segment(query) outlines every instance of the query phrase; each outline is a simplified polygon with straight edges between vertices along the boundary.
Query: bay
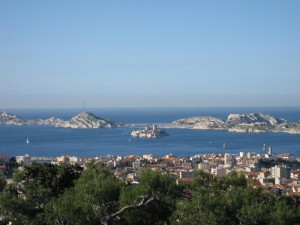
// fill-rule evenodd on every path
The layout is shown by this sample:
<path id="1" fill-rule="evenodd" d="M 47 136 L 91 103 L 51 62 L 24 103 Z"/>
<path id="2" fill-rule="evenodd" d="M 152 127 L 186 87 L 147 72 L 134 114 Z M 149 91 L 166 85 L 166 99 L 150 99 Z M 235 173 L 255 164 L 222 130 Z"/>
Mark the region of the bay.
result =
<path id="1" fill-rule="evenodd" d="M 158 139 L 147 139 L 131 138 L 130 134 L 133 128 L 91 129 L 77 129 L 57 128 L 49 126 L 0 126 L 0 154 L 7 154 L 10 156 L 29 154 L 33 156 L 49 156 L 72 155 L 83 157 L 90 157 L 101 156 L 109 154 L 118 155 L 133 155 L 152 154 L 156 156 L 161 156 L 172 153 L 180 157 L 190 156 L 203 153 L 233 153 L 255 151 L 253 152 L 262 153 L 263 144 L 272 145 L 274 154 L 289 152 L 296 156 L 300 156 L 300 135 L 294 135 L 283 133 L 263 133 L 259 134 L 251 133 L 232 133 L 227 131 L 205 130 L 175 129 L 166 129 L 169 135 Z M 133 109 L 91 109 L 87 110 L 98 116 L 127 123 L 144 123 L 148 124 L 155 123 L 167 123 L 180 118 L 199 115 L 210 115 L 219 117 L 225 120 L 229 113 L 254 112 L 270 113 L 278 117 L 282 117 L 291 121 L 297 121 L 300 117 L 300 107 L 279 107 L 259 108 L 203 108 Z M 11 109 L 6 111 L 13 113 L 28 119 L 37 118 L 47 118 L 51 116 L 56 116 L 65 119 L 69 119 L 82 110 L 78 109 Z M 223 143 L 227 143 L 227 150 L 222 149 Z M 26 144 L 27 137 L 31 143 Z"/>

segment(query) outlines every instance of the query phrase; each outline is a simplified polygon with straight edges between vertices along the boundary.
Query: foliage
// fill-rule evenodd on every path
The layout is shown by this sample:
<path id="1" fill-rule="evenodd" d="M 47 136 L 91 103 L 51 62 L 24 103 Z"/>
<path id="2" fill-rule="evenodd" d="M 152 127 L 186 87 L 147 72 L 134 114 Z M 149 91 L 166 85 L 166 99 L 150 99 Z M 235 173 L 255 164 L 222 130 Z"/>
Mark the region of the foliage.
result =
<path id="1" fill-rule="evenodd" d="M 5 178 L 4 178 L 0 176 L 0 192 L 2 192 L 6 185 L 6 181 Z"/>
<path id="2" fill-rule="evenodd" d="M 18 224 L 42 224 L 44 216 L 44 209 L 51 200 L 64 192 L 64 190 L 73 186 L 75 181 L 81 175 L 82 168 L 76 165 L 74 166 L 62 165 L 40 164 L 33 164 L 15 173 L 14 179 L 14 183 L 6 186 L 1 196 L 0 209 L 0 215 Z"/>
<path id="3" fill-rule="evenodd" d="M 121 197 L 121 206 L 127 205 L 133 203 L 139 199 L 139 196 L 152 196 L 156 199 L 145 208 L 130 211 L 125 214 L 125 221 L 129 224 L 161 224 L 168 223 L 169 218 L 172 213 L 175 209 L 175 200 L 178 194 L 178 189 L 175 182 L 174 178 L 168 174 L 163 174 L 159 172 L 148 170 L 144 170 L 141 175 L 141 182 L 136 188 L 132 189 L 128 189 L 123 191 Z"/>
<path id="4" fill-rule="evenodd" d="M 159 224 L 167 220 L 175 208 L 175 202 L 173 198 L 176 192 L 176 185 L 173 178 L 168 175 L 163 175 L 158 172 L 154 172 L 146 170 L 142 174 L 141 183 L 137 186 L 133 188 L 129 186 L 128 187 L 105 168 L 92 163 L 84 172 L 78 181 L 76 181 L 75 187 L 66 191 L 62 196 L 49 205 L 47 213 L 49 223 L 54 220 L 58 224 L 118 224 Z M 109 217 L 114 213 L 125 208 L 128 209 L 118 217 Z M 144 201 L 150 200 L 148 204 L 141 204 Z M 140 202 L 140 207 L 127 207 L 130 206 L 137 206 Z"/>
<path id="5" fill-rule="evenodd" d="M 32 164 L 32 165 L 24 168 L 24 170 L 17 172 L 14 177 L 14 180 L 18 182 L 25 181 L 25 189 L 27 186 L 30 190 L 35 187 L 39 187 L 45 190 L 49 191 L 50 196 L 56 196 L 63 193 L 64 189 L 71 187 L 74 183 L 74 180 L 78 179 L 82 171 L 82 167 L 75 165 L 68 165 L 62 164 L 64 165 L 40 164 Z"/>
<path id="6" fill-rule="evenodd" d="M 141 182 L 134 186 L 126 186 L 124 182 L 114 176 L 111 171 L 102 165 L 90 163 L 84 171 L 79 167 L 63 165 L 39 165 L 35 164 L 15 174 L 14 183 L 6 186 L 0 194 L 0 225 L 10 222 L 14 224 L 42 225 L 53 224 L 65 225 L 98 224 L 130 225 L 167 224 L 215 224 L 260 224 L 264 225 L 271 224 L 277 225 L 294 224 L 299 224 L 300 218 L 300 197 L 275 196 L 267 192 L 248 186 L 245 176 L 239 173 L 233 172 L 222 178 L 218 178 L 201 170 L 196 173 L 192 183 L 177 186 L 174 179 L 171 175 L 145 169 L 141 175 Z"/>
<path id="7" fill-rule="evenodd" d="M 119 197 L 121 190 L 125 185 L 119 180 L 107 169 L 102 166 L 94 164 L 90 164 L 87 169 L 83 172 L 82 176 L 76 181 L 74 188 L 68 190 L 47 208 L 47 218 L 50 225 L 54 220 L 58 224 L 98 224 L 102 221 L 107 221 L 106 217 L 111 213 L 116 211 L 117 209 Z"/>
<path id="8" fill-rule="evenodd" d="M 11 177 L 13 173 L 18 166 L 18 162 L 17 164 L 16 159 L 15 157 L 11 157 L 9 160 L 8 165 L 7 163 L 7 167 L 8 177 Z"/>
<path id="9" fill-rule="evenodd" d="M 193 196 L 192 200 L 181 200 L 177 202 L 177 207 L 172 216 L 172 223 L 175 224 L 258 224 L 297 224 L 300 220 L 300 199 L 295 199 L 293 200 L 289 197 L 280 197 L 274 196 L 269 193 L 264 193 L 259 189 L 255 189 L 246 185 L 246 180 L 244 176 L 234 172 L 230 174 L 223 179 L 217 179 L 211 175 L 204 172 L 200 171 L 195 178 L 192 186 L 193 192 Z"/>

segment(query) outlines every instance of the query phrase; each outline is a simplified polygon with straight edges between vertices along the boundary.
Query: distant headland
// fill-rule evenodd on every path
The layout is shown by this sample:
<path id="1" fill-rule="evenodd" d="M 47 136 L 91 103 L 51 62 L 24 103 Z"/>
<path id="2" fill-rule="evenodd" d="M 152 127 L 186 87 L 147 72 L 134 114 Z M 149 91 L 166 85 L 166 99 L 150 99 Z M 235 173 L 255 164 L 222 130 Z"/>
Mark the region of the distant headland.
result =
<path id="1" fill-rule="evenodd" d="M 124 124 L 119 122 L 113 121 L 98 117 L 91 113 L 83 112 L 82 112 L 77 115 L 66 121 L 62 119 L 53 117 L 46 119 L 40 119 L 28 120 L 6 112 L 2 112 L 1 114 L 0 112 L 0 125 L 49 125 L 57 127 L 70 128 L 104 128 L 119 127 Z"/>
<path id="2" fill-rule="evenodd" d="M 284 119 L 278 118 L 274 116 L 269 114 L 257 113 L 245 113 L 243 114 L 229 114 L 228 119 L 225 121 L 215 117 L 209 116 L 198 116 L 180 119 L 172 122 L 171 126 L 175 128 L 183 128 L 200 129 L 223 130 L 227 130 L 231 132 L 246 133 L 254 133 L 277 132 L 284 132 L 292 134 L 300 134 L 300 121 L 291 123 Z"/>

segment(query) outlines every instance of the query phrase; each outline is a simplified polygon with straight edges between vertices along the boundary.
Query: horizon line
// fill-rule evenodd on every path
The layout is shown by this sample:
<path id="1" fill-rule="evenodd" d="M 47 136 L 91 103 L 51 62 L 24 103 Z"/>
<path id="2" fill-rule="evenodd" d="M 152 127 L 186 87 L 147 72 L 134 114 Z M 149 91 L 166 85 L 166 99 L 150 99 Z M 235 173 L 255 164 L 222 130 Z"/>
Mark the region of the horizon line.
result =
<path id="1" fill-rule="evenodd" d="M 283 105 L 263 106 L 252 105 L 250 106 L 139 106 L 141 107 L 135 106 L 116 106 L 102 107 L 97 106 L 85 107 L 85 111 L 87 111 L 90 109 L 187 109 L 196 108 L 194 109 L 201 108 L 282 108 L 286 107 L 291 108 L 299 108 L 300 106 L 300 105 L 286 105 L 288 106 Z M 0 107 L 1 112 L 2 111 L 20 109 L 82 109 L 82 107 Z"/>

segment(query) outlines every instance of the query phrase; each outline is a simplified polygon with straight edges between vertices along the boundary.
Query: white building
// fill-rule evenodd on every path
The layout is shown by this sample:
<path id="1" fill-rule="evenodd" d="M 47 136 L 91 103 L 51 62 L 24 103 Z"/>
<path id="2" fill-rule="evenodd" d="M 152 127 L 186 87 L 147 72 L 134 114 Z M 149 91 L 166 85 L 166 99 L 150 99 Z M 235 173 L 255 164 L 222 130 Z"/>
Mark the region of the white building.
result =
<path id="1" fill-rule="evenodd" d="M 233 166 L 234 166 L 236 159 L 235 155 L 229 154 L 226 153 L 224 159 L 225 166 L 226 165 L 228 165 L 232 167 Z"/>
<path id="2" fill-rule="evenodd" d="M 272 174 L 275 179 L 275 184 L 285 184 L 290 177 L 290 168 L 289 168 L 285 166 L 274 165 L 276 166 L 274 167 L 272 167 L 271 172 L 272 170 Z"/>
<path id="3" fill-rule="evenodd" d="M 222 167 L 217 167 L 215 168 L 211 168 L 211 174 L 215 175 L 217 177 L 222 177 L 226 176 L 226 169 Z"/>
<path id="4" fill-rule="evenodd" d="M 65 155 L 58 157 L 56 157 L 56 163 L 60 164 L 58 163 L 64 163 L 69 164 L 70 162 L 70 157 Z"/>
<path id="5" fill-rule="evenodd" d="M 138 159 L 132 163 L 133 170 L 134 169 L 139 170 L 141 167 L 141 163 L 139 159 Z"/>
<path id="6" fill-rule="evenodd" d="M 148 155 L 143 155 L 143 158 L 147 160 L 150 160 L 154 158 L 152 154 L 146 154 Z"/>
<path id="7" fill-rule="evenodd" d="M 72 165 L 76 164 L 80 164 L 78 165 L 82 164 L 82 163 L 81 159 L 75 156 L 71 156 L 70 158 L 69 156 L 69 160 L 70 164 L 74 164 Z"/>
<path id="8" fill-rule="evenodd" d="M 31 157 L 31 156 L 27 154 L 23 156 L 16 156 L 16 162 L 20 164 L 22 166 L 26 166 L 31 165 L 32 162 Z"/>

